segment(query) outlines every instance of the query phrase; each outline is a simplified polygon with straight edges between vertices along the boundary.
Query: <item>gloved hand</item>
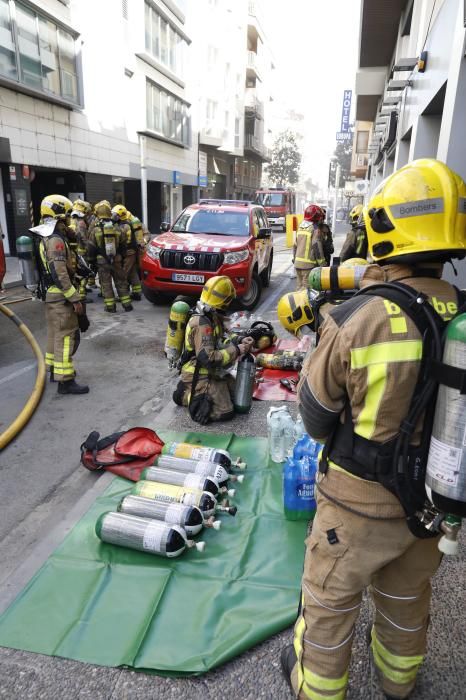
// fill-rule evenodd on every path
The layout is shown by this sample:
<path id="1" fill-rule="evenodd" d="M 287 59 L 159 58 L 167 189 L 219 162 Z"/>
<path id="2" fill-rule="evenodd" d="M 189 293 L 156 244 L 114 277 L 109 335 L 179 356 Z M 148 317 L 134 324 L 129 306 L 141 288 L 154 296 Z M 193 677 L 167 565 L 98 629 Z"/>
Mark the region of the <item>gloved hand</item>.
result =
<path id="1" fill-rule="evenodd" d="M 194 397 L 191 401 L 189 407 L 189 412 L 192 419 L 202 425 L 206 425 L 209 421 L 213 402 L 211 398 L 206 394 L 202 394 Z"/>
<path id="2" fill-rule="evenodd" d="M 248 337 L 243 338 L 241 342 L 238 346 L 239 351 L 240 355 L 246 354 L 246 353 L 250 352 L 254 345 L 254 340 L 252 337 L 248 336 Z"/>

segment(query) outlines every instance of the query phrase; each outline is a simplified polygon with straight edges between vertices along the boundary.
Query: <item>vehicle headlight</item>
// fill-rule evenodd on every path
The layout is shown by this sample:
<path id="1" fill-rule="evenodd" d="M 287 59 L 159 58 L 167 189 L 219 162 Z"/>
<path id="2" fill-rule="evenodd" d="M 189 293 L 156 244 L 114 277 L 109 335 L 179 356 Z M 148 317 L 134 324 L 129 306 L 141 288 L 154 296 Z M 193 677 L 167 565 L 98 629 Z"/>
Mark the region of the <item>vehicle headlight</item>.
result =
<path id="1" fill-rule="evenodd" d="M 242 250 L 227 252 L 224 256 L 224 264 L 236 264 L 245 260 L 249 257 L 249 251 L 247 248 Z"/>
<path id="2" fill-rule="evenodd" d="M 147 248 L 146 251 L 147 254 L 152 260 L 157 261 L 160 259 L 161 248 L 150 244 Z"/>

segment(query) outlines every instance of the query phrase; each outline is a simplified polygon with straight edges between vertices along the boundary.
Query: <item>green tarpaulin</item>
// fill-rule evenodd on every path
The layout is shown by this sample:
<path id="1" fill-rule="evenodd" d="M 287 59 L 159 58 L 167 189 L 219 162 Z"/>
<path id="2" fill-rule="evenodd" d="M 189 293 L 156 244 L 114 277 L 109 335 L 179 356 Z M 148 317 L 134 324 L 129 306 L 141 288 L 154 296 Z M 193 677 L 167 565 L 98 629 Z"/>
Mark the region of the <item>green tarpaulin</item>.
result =
<path id="1" fill-rule="evenodd" d="M 239 506 L 236 517 L 221 515 L 221 531 L 206 530 L 198 536 L 206 542 L 205 553 L 189 550 L 174 561 L 102 543 L 95 535 L 94 526 L 99 515 L 108 510 L 114 510 L 121 497 L 130 491 L 132 483 L 116 477 L 107 490 L 93 505 L 0 619 L 0 645 L 107 666 L 126 666 L 172 675 L 199 674 L 221 664 L 291 624 L 296 617 L 303 560 L 306 523 L 285 521 L 282 510 L 281 467 L 268 461 L 267 441 L 261 438 L 241 438 L 229 435 L 177 434 L 164 432 L 162 438 L 194 441 L 229 450 L 234 457 L 240 455 L 248 464 L 245 481 L 238 488 L 234 501 Z"/>

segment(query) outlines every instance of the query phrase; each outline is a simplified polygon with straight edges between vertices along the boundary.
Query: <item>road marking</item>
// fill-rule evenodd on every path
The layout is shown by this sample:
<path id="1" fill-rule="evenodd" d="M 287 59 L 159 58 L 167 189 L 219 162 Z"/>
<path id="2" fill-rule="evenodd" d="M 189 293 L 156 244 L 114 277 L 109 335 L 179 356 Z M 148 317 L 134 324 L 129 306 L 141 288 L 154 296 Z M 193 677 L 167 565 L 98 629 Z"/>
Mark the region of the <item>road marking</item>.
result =
<path id="1" fill-rule="evenodd" d="M 87 334 L 83 337 L 88 340 L 96 337 L 106 333 L 108 331 L 120 325 L 120 321 L 116 321 L 116 322 L 111 323 L 106 326 L 95 331 L 94 331 L 88 335 Z"/>
<path id="2" fill-rule="evenodd" d="M 27 372 L 36 367 L 36 363 L 32 363 L 24 367 L 13 372 L 2 379 L 0 381 L 0 385 L 4 383 L 8 382 Z"/>

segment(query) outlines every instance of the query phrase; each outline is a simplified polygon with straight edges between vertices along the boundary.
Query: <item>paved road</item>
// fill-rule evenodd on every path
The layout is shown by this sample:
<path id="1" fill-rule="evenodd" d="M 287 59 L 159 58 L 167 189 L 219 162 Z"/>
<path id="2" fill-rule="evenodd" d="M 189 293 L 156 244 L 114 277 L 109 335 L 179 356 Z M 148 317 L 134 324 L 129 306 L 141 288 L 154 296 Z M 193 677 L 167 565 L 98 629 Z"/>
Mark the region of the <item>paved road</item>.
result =
<path id="1" fill-rule="evenodd" d="M 91 384 L 91 394 L 81 397 L 58 397 L 55 384 L 48 385 L 37 413 L 22 433 L 0 456 L 0 476 L 2 503 L 0 510 L 0 609 L 8 604 L 112 477 L 92 474 L 79 466 L 79 445 L 93 428 L 105 435 L 121 428 L 137 425 L 182 429 L 192 425 L 184 410 L 170 402 L 175 379 L 169 376 L 162 353 L 168 305 L 154 306 L 142 300 L 130 314 L 105 315 L 100 299 L 88 308 L 92 326 L 84 337 L 77 358 L 79 380 Z M 285 631 L 217 670 L 199 678 L 174 680 L 118 669 L 110 669 L 5 649 L 0 649 L 0 698 L 11 700 L 37 699 L 52 700 L 96 699 L 109 700 L 162 700 L 187 698 L 193 700 L 235 696 L 239 700 L 261 698 L 285 700 L 290 696 L 280 673 L 278 660 L 280 648 L 290 639 L 291 631 Z M 457 607 L 463 592 L 464 562 L 457 558 L 444 567 L 436 585 L 438 595 L 431 638 L 430 664 L 423 674 L 416 700 L 443 697 L 458 700 L 464 697 L 465 613 Z M 3 399 L 0 405 L 0 430 L 8 423 L 24 401 L 33 383 L 34 370 L 27 346 L 20 339 L 12 323 L 0 316 L 0 395 Z M 349 698 L 381 698 L 373 679 L 362 634 L 371 612 L 367 604 L 363 609 L 355 641 Z M 277 299 L 295 284 L 290 277 L 290 251 L 284 248 L 283 236 L 276 236 L 276 252 L 271 287 L 264 292 L 257 314 L 274 321 Z M 26 302 L 13 307 L 32 330 L 43 348 L 45 340 L 43 309 L 39 302 Z M 266 402 L 254 404 L 254 434 L 266 435 L 265 416 L 269 406 Z M 249 417 L 240 415 L 231 424 L 206 429 L 251 434 Z M 337 252 L 344 238 L 337 227 Z"/>

